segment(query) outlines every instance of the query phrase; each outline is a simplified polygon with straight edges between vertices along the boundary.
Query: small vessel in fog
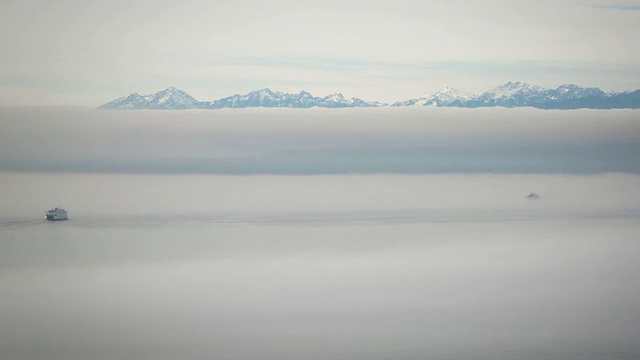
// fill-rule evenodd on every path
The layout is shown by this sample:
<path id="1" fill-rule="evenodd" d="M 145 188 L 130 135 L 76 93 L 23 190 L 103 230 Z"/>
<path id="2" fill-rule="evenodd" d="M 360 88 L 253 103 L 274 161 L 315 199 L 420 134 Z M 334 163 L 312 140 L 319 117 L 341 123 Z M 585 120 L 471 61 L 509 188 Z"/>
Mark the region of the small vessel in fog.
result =
<path id="1" fill-rule="evenodd" d="M 67 211 L 61 208 L 55 207 L 56 208 L 47 211 L 46 214 L 46 219 L 50 221 L 67 220 L 68 216 Z"/>
<path id="2" fill-rule="evenodd" d="M 531 193 L 525 197 L 528 199 L 538 199 L 541 197 L 537 194 L 532 192 L 533 193 Z"/>

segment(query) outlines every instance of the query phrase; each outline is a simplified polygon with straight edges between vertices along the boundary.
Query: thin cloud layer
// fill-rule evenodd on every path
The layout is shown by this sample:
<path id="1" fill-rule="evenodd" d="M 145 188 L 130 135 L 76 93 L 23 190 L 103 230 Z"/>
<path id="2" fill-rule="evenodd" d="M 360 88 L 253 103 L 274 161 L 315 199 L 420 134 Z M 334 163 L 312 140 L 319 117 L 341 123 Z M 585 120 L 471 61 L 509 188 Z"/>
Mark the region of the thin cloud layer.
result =
<path id="1" fill-rule="evenodd" d="M 189 1 L 87 2 L 75 0 L 6 2 L 0 3 L 0 42 L 4 45 L 0 62 L 0 97 L 2 105 L 80 105 L 95 106 L 121 94 L 163 88 L 170 84 L 191 90 L 196 98 L 219 98 L 235 91 L 244 92 L 269 87 L 289 91 L 300 89 L 315 93 L 343 93 L 385 102 L 391 102 L 447 86 L 477 91 L 506 81 L 524 81 L 550 87 L 562 83 L 575 83 L 615 90 L 637 89 L 638 69 L 628 70 L 640 62 L 640 51 L 632 45 L 639 30 L 637 11 L 612 11 L 637 9 L 638 3 L 596 2 L 596 7 L 574 2 L 542 1 L 394 1 L 326 1 L 321 3 L 292 1 L 264 2 Z M 563 64 L 562 71 L 548 73 L 538 68 L 512 67 L 513 62 Z M 447 65 L 442 70 L 441 64 L 453 63 L 453 72 Z M 579 64 L 599 64 L 594 69 Z"/>

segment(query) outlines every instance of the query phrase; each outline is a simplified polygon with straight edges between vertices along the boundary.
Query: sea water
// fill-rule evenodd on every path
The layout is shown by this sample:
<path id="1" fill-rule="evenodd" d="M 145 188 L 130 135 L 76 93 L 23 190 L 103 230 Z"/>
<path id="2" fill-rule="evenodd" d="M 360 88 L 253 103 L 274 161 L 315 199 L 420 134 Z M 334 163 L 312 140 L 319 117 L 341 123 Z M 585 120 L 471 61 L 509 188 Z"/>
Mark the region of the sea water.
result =
<path id="1" fill-rule="evenodd" d="M 132 158 L 141 164 L 148 154 L 162 160 L 163 145 L 180 152 L 194 143 L 152 139 L 136 150 L 146 156 L 127 155 L 143 137 L 138 124 L 85 124 L 77 119 L 49 129 L 52 140 L 38 126 L 47 123 L 39 117 L 24 123 L 3 123 L 13 139 L 2 154 L 5 166 L 0 178 L 0 357 L 10 359 L 391 359 L 627 359 L 639 357 L 640 319 L 640 176 L 632 171 L 577 173 L 486 173 L 469 170 L 455 173 L 362 173 L 302 174 L 270 173 L 263 169 L 250 174 L 164 171 L 143 173 L 98 167 L 92 172 L 82 168 L 80 159 L 105 158 L 109 143 L 114 145 L 116 167 Z M 320 139 L 318 133 L 303 131 L 311 143 L 343 149 L 350 124 L 337 125 L 336 134 Z M 187 130 L 179 126 L 177 132 L 225 130 L 230 124 L 200 124 L 187 113 Z M 590 141 L 616 143 L 624 131 L 604 126 Z M 44 212 L 53 205 L 68 209 L 70 221 L 44 221 Z M 376 134 L 396 150 L 400 141 L 417 135 L 408 133 Z M 350 148 L 370 149 L 370 134 L 364 135 L 353 129 L 352 136 L 363 140 Z M 35 147 L 50 153 L 30 152 L 20 139 L 44 138 Z M 251 147 L 249 141 L 242 146 L 217 144 L 233 158 L 240 148 Z M 56 163 L 62 170 L 36 171 L 42 159 Z M 115 127 L 114 133 L 95 133 L 95 141 L 78 142 L 94 130 Z M 72 161 L 65 167 L 63 148 L 57 140 L 66 139 Z M 632 134 L 636 126 L 616 118 L 617 124 Z M 283 132 L 292 119 L 271 125 Z M 483 142 L 492 136 L 479 130 L 473 133 Z M 16 158 L 27 164 L 21 172 L 14 168 Z M 552 126 L 547 124 L 537 131 L 550 135 Z M 249 116 L 250 129 L 258 129 L 257 120 Z M 264 143 L 255 149 L 258 159 L 265 150 Z M 530 191 L 540 195 L 540 199 L 526 199 Z M 450 135 L 423 131 L 440 139 Z M 580 142 L 567 133 L 562 140 Z M 280 150 L 299 146 L 275 144 Z"/>

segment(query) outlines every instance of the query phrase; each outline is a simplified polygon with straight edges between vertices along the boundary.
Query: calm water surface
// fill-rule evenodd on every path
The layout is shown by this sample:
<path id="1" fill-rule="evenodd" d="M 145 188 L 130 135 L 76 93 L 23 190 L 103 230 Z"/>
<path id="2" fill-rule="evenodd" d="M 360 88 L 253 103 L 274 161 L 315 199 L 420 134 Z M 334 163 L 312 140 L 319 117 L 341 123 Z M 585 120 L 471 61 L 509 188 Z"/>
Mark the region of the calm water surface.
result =
<path id="1" fill-rule="evenodd" d="M 640 261 L 640 193 L 640 176 L 623 174 L 584 176 L 544 175 L 412 175 L 260 176 L 0 173 L 2 208 L 0 212 L 0 351 L 6 359 L 253 359 L 257 358 L 302 359 L 627 359 L 640 357 Z M 43 221 L 43 211 L 54 204 L 68 208 L 72 220 L 54 223 Z M 529 202 L 523 197 L 534 190 L 543 198 Z"/>

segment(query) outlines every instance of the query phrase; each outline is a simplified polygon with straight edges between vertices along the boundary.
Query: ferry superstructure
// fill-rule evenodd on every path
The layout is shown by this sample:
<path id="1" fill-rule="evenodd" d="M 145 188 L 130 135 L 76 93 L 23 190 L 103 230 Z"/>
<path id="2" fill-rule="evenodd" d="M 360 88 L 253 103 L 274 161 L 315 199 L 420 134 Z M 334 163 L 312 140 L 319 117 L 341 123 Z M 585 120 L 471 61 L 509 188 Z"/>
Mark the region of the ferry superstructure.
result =
<path id="1" fill-rule="evenodd" d="M 46 215 L 46 219 L 50 221 L 68 220 L 68 216 L 67 211 L 61 208 L 56 207 L 53 209 L 49 210 L 45 213 Z"/>

